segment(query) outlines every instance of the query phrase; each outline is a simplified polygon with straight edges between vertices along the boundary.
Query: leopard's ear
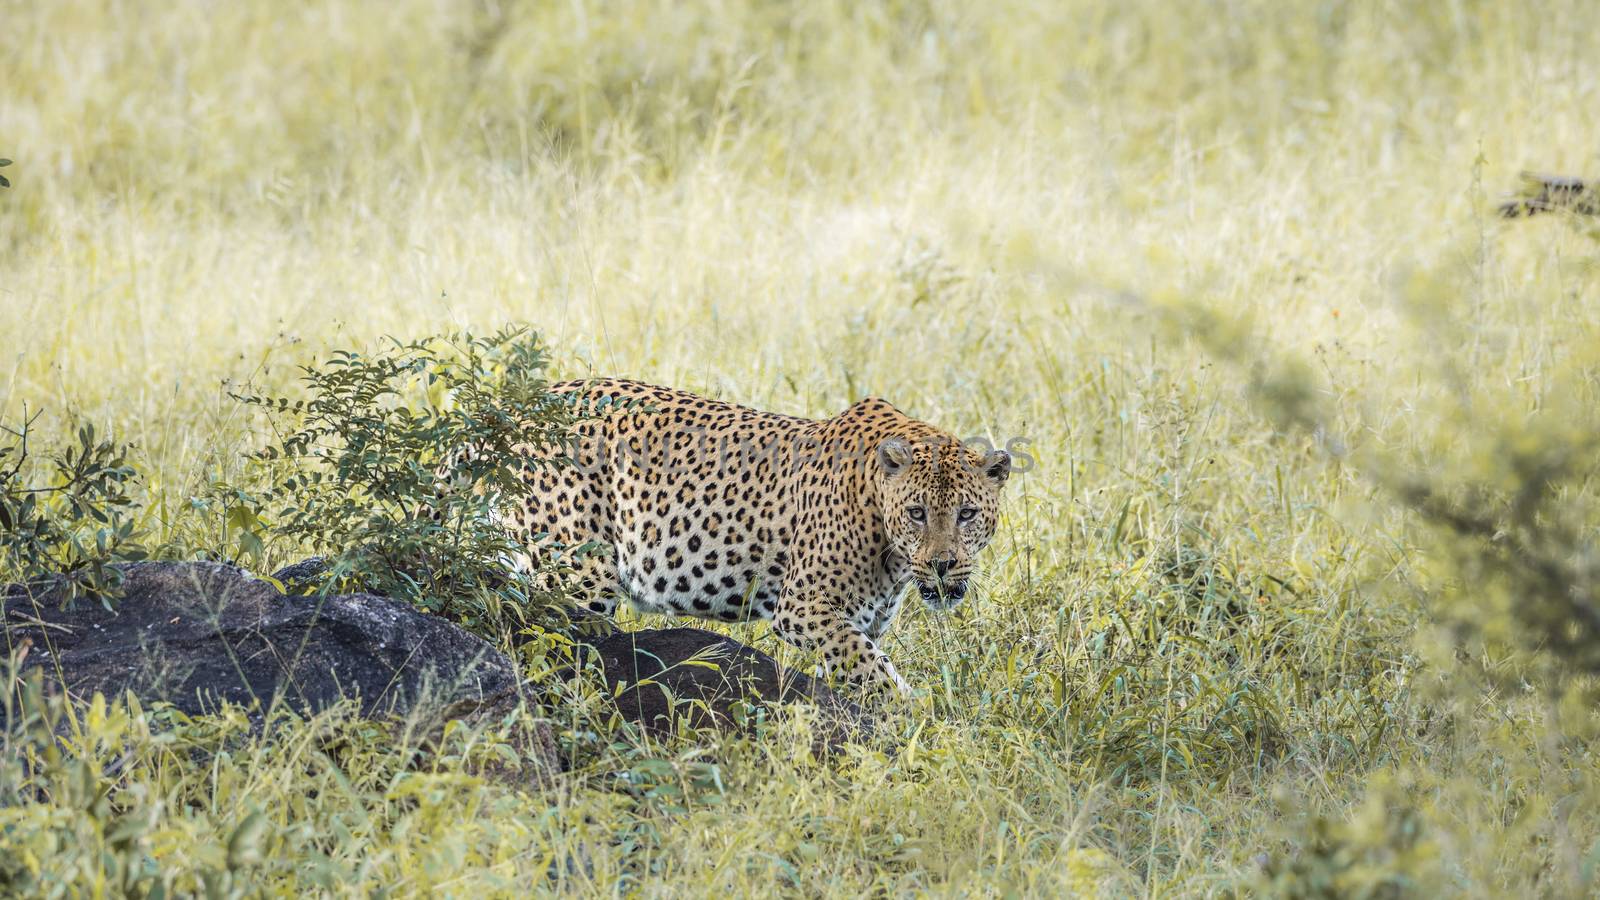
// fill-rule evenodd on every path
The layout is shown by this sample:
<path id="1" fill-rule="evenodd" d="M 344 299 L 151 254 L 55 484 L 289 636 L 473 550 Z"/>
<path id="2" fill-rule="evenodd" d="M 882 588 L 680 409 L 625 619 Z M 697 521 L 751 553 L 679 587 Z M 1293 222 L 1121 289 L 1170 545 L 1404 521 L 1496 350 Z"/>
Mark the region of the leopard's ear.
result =
<path id="1" fill-rule="evenodd" d="M 913 458 L 912 448 L 906 441 L 898 437 L 891 437 L 882 442 L 878 448 L 876 457 L 879 465 L 888 476 L 892 477 L 898 475 L 910 464 Z"/>
<path id="2" fill-rule="evenodd" d="M 993 450 L 984 457 L 981 467 L 985 475 L 993 481 L 997 487 L 1004 485 L 1008 478 L 1012 468 L 1012 459 L 1010 454 L 1003 450 Z"/>

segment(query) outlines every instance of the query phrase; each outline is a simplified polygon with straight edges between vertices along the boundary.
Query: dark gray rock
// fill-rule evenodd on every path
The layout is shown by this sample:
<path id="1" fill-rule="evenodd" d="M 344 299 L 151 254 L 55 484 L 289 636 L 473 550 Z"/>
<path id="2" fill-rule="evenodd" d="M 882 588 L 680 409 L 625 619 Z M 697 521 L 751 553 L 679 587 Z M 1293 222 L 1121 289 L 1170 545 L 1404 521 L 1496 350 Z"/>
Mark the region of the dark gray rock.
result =
<path id="1" fill-rule="evenodd" d="M 282 584 L 288 594 L 308 594 L 328 568 L 328 561 L 323 556 L 313 556 L 282 568 L 272 573 L 272 578 Z"/>
<path id="2" fill-rule="evenodd" d="M 374 595 L 293 597 L 235 567 L 211 563 L 148 562 L 124 566 L 124 594 L 109 611 L 96 600 L 80 600 L 64 610 L 59 585 L 49 582 L 5 587 L 2 599 L 6 649 L 29 642 L 25 666 L 42 668 L 53 685 L 85 699 L 97 690 L 114 696 L 129 688 L 142 698 L 163 699 L 190 714 L 213 710 L 222 701 L 265 708 L 276 699 L 311 714 L 347 697 L 357 697 L 362 715 L 409 714 L 421 703 L 441 712 L 459 713 L 516 693 L 519 679 L 514 664 L 487 643 L 444 620 Z"/>
<path id="3" fill-rule="evenodd" d="M 856 704 L 840 696 L 823 683 L 803 673 L 784 668 L 773 657 L 721 635 L 698 628 L 674 628 L 620 633 L 587 641 L 600 662 L 621 714 L 654 735 L 672 733 L 680 719 L 692 728 L 754 729 L 762 712 L 778 704 L 802 701 L 819 706 L 824 727 L 819 749 L 836 750 L 847 742 L 871 739 L 874 730 L 871 718 Z"/>

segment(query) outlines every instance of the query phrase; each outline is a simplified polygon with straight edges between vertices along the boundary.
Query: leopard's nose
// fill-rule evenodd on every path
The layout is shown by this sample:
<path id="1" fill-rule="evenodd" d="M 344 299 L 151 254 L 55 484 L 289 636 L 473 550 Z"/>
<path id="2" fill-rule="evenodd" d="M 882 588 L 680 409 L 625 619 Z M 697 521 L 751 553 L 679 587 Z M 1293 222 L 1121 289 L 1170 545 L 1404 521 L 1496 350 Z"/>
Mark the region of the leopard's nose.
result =
<path id="1" fill-rule="evenodd" d="M 931 566 L 936 575 L 942 579 L 954 564 L 953 558 L 946 557 L 936 559 L 931 562 Z"/>

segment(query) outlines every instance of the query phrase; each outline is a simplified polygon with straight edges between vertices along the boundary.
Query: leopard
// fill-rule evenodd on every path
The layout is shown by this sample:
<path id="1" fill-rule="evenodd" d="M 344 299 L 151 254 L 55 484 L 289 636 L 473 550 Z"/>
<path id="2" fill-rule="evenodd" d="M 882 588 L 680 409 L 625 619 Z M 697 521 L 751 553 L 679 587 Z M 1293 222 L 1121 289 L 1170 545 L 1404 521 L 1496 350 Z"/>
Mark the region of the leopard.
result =
<path id="1" fill-rule="evenodd" d="M 576 423 L 567 442 L 530 450 L 540 464 L 524 466 L 519 477 L 532 480 L 524 498 L 499 514 L 521 551 L 512 564 L 529 571 L 567 553 L 570 589 L 578 604 L 608 618 L 624 603 L 641 613 L 732 622 L 767 621 L 778 637 L 803 651 L 818 654 L 826 675 L 874 692 L 913 693 L 881 645 L 912 587 L 929 610 L 948 613 L 964 600 L 972 583 L 975 558 L 991 543 L 999 523 L 1002 490 L 1013 471 L 1012 455 L 1005 450 L 963 443 L 951 433 L 909 416 L 879 397 L 866 397 L 831 418 L 815 419 L 769 412 L 629 379 L 593 378 L 553 383 L 549 391 L 574 404 Z"/>

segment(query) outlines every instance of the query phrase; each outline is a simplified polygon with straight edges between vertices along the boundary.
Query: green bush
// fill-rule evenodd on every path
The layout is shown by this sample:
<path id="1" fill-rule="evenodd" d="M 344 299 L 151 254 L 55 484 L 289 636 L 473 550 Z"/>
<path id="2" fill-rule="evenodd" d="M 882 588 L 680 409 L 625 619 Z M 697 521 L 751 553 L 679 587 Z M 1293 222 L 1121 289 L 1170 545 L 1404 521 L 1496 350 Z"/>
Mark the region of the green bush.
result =
<path id="1" fill-rule="evenodd" d="M 139 477 L 128 461 L 129 447 L 98 437 L 93 426 L 85 423 L 76 433 L 77 442 L 50 454 L 44 462 L 44 482 L 38 485 L 25 480 L 35 472 L 28 440 L 37 415 L 27 418 L 15 429 L 0 426 L 0 523 L 0 578 L 30 581 L 57 575 L 65 577 L 67 602 L 89 594 L 108 604 L 119 594 L 121 574 L 111 563 L 143 559 L 146 553 L 140 542 L 129 492 Z"/>
<path id="2" fill-rule="evenodd" d="M 491 636 L 537 621 L 554 622 L 561 579 L 555 565 L 536 573 L 516 571 L 508 563 L 524 546 L 497 523 L 496 508 L 528 499 L 531 488 L 523 474 L 536 467 L 566 464 L 565 457 L 540 456 L 542 450 L 563 445 L 579 415 L 570 401 L 547 391 L 545 352 L 534 334 L 507 329 L 485 339 L 464 334 L 393 343 L 375 352 L 340 351 L 302 370 L 307 396 L 301 400 L 244 392 L 235 398 L 266 413 L 275 437 L 257 456 L 267 471 L 267 487 L 256 491 L 223 484 L 218 487 L 245 550 L 257 549 L 268 535 L 326 558 L 316 588 L 334 591 L 364 590 L 409 602 Z"/>

